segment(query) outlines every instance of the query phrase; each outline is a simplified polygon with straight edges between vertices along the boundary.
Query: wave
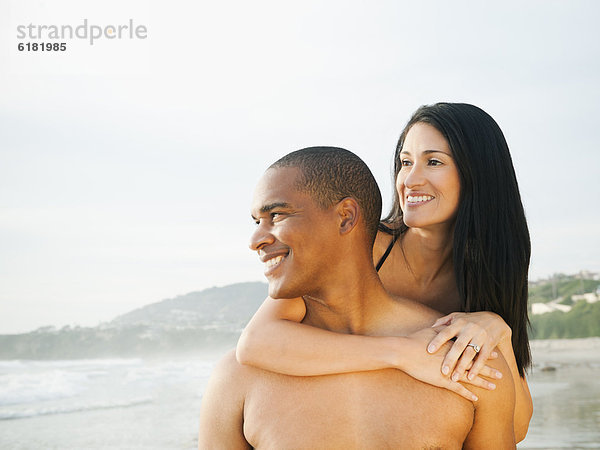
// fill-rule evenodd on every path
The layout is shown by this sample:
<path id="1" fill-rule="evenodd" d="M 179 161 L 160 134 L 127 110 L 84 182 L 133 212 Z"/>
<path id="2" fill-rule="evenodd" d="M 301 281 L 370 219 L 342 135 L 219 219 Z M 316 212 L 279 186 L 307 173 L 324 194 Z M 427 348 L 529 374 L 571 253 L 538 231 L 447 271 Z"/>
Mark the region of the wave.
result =
<path id="1" fill-rule="evenodd" d="M 53 370 L 32 373 L 16 374 L 5 374 L 0 377 L 0 405 L 4 405 L 69 398 L 77 395 L 84 390 L 90 376 L 84 373 L 70 372 L 63 370 Z"/>
<path id="2" fill-rule="evenodd" d="M 106 358 L 104 359 L 88 359 L 66 360 L 0 360 L 0 369 L 21 369 L 54 367 L 71 368 L 84 368 L 89 366 L 96 367 L 112 367 L 138 365 L 144 362 L 139 358 Z"/>
<path id="3" fill-rule="evenodd" d="M 45 407 L 21 410 L 8 411 L 0 411 L 0 420 L 12 420 L 28 418 L 40 416 L 75 413 L 97 410 L 102 410 L 123 408 L 132 407 L 152 403 L 152 399 L 148 397 L 118 402 L 100 402 L 83 405 L 70 405 Z"/>

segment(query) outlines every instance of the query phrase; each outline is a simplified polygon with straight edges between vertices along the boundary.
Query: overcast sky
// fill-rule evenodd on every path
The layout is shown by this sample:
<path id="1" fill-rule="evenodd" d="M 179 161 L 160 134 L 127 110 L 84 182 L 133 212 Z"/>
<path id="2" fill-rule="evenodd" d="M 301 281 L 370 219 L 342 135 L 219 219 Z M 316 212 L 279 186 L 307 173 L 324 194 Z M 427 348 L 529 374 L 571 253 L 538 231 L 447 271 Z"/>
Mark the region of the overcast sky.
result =
<path id="1" fill-rule="evenodd" d="M 242 281 L 263 280 L 261 265 L 246 245 L 253 226 L 248 212 L 253 186 L 266 166 L 287 152 L 311 145 L 338 145 L 358 153 L 373 170 L 389 206 L 391 189 L 390 166 L 395 143 L 403 126 L 418 106 L 439 101 L 469 102 L 481 107 L 495 118 L 505 133 L 512 153 L 531 232 L 533 248 L 530 276 L 533 280 L 557 272 L 600 271 L 600 162 L 598 138 L 600 111 L 600 3 L 593 1 L 507 1 L 494 3 L 471 1 L 306 1 L 301 2 L 1 0 L 0 11 L 0 333 L 25 332 L 44 325 L 95 325 L 140 306 L 196 290 Z M 45 42 L 67 42 L 66 52 L 17 51 L 18 44 L 42 40 L 17 39 L 17 25 L 83 25 L 84 19 L 99 26 L 130 24 L 146 26 L 147 39 L 97 39 L 92 46 L 87 39 L 49 39 Z"/>

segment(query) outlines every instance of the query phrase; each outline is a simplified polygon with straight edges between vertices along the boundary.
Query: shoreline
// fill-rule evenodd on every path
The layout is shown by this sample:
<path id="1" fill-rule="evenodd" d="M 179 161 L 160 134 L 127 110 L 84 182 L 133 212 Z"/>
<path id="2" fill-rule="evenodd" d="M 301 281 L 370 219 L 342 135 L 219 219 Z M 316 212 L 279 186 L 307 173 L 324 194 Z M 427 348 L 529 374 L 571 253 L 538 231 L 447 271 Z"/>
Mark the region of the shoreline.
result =
<path id="1" fill-rule="evenodd" d="M 600 368 L 600 337 L 592 337 L 588 338 L 562 339 L 549 339 L 531 340 L 530 345 L 534 369 L 540 367 L 544 368 L 550 366 L 562 366 L 581 365 L 596 368 Z"/>

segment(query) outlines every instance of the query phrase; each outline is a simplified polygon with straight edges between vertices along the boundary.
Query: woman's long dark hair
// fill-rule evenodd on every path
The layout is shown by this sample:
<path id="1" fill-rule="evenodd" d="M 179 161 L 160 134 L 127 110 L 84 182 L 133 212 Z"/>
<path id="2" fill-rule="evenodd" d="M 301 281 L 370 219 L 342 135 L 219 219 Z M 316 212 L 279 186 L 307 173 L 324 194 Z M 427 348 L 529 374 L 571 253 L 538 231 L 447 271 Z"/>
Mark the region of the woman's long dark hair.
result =
<path id="1" fill-rule="evenodd" d="M 422 122 L 433 126 L 445 137 L 451 149 L 459 173 L 461 189 L 453 240 L 453 263 L 462 310 L 466 312 L 491 311 L 500 315 L 512 330 L 512 345 L 521 377 L 531 362 L 528 334 L 529 322 L 527 312 L 528 290 L 528 270 L 531 249 L 528 229 L 512 161 L 504 135 L 494 119 L 481 109 L 472 105 L 456 103 L 438 103 L 420 107 L 408 122 L 399 139 L 394 157 L 394 184 L 401 167 L 400 154 L 407 134 L 412 125 Z M 406 231 L 398 195 L 396 188 L 391 212 L 383 221 L 384 227 L 396 234 Z"/>

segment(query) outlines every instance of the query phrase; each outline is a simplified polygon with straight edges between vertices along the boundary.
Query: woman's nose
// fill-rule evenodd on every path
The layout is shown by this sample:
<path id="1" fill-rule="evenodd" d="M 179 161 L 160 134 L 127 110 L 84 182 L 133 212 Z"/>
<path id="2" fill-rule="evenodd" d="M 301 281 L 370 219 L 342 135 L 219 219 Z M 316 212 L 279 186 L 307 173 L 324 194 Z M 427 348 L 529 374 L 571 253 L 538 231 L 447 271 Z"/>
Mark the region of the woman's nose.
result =
<path id="1" fill-rule="evenodd" d="M 411 188 L 422 185 L 424 184 L 425 180 L 424 174 L 419 165 L 413 165 L 403 179 L 403 183 L 406 187 Z"/>

